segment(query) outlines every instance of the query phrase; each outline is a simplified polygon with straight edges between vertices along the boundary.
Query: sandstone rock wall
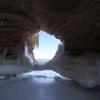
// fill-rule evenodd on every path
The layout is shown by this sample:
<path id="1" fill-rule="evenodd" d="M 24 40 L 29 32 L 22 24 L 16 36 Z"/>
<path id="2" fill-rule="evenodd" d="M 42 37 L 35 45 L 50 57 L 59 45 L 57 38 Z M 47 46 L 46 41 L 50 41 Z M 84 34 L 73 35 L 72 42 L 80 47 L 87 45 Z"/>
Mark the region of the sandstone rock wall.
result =
<path id="1" fill-rule="evenodd" d="M 37 32 L 38 28 L 39 28 L 35 19 L 33 15 L 33 11 L 34 12 L 32 8 L 32 0 L 0 0 L 0 47 L 6 47 L 4 48 L 11 47 L 15 47 L 21 43 L 22 41 L 23 43 L 23 38 L 27 38 L 25 37 L 28 32 L 29 36 L 31 34 L 35 34 L 33 33 Z"/>
<path id="2" fill-rule="evenodd" d="M 46 0 L 40 1 L 42 0 L 36 0 L 34 5 L 35 9 L 36 15 L 41 25 L 41 29 L 42 29 L 50 34 L 54 34 L 58 39 L 58 37 L 63 41 L 65 41 L 66 47 L 69 51 L 73 53 L 74 52 L 87 52 L 85 51 L 94 52 L 99 52 L 100 48 L 100 33 L 99 35 L 100 31 L 100 1 L 98 0 L 57 0 Z"/>
<path id="3" fill-rule="evenodd" d="M 38 30 L 43 30 L 51 34 L 55 35 L 55 36 L 63 41 L 64 41 L 66 49 L 73 53 L 74 52 L 87 52 L 85 51 L 94 52 L 99 52 L 100 48 L 100 34 L 99 36 L 100 28 L 100 1 L 98 0 L 41 0 L 14 0 L 16 1 L 10 0 L 0 0 L 0 46 L 8 47 L 17 45 L 18 44 L 22 41 L 24 36 L 27 32 L 30 33 L 35 34 L 33 33 L 40 31 Z"/>
<path id="4" fill-rule="evenodd" d="M 56 38 L 58 38 L 63 41 L 65 49 L 61 49 L 60 50 L 54 58 L 54 59 L 50 61 L 48 67 L 59 72 L 60 73 L 66 76 L 69 76 L 76 81 L 85 86 L 93 87 L 97 85 L 100 85 L 100 71 L 99 73 L 100 67 L 99 68 L 100 64 L 99 65 L 100 59 L 100 53 L 99 55 L 100 49 L 100 0 L 0 0 L 0 51 L 1 59 L 3 58 L 2 51 L 5 51 L 6 48 L 8 53 L 14 52 L 14 55 L 18 55 L 16 54 L 22 55 L 18 51 L 16 52 L 15 48 L 17 48 L 23 44 L 23 47 L 26 38 L 39 31 L 39 30 L 43 30 L 51 34 L 55 35 Z M 84 52 L 84 55 L 78 56 L 72 56 L 78 54 L 83 54 Z M 24 52 L 24 48 L 21 48 L 22 52 Z M 64 50 L 66 49 L 67 53 L 66 55 Z M 63 50 L 63 54 L 61 51 Z M 53 64 L 52 66 L 50 65 Z"/>
<path id="5" fill-rule="evenodd" d="M 100 86 L 100 54 L 90 54 L 92 53 L 88 54 L 86 52 L 86 54 L 79 56 L 75 57 L 77 56 L 69 55 L 69 54 L 67 51 L 65 54 L 64 50 L 63 45 L 59 45 L 57 52 L 54 58 L 51 60 L 40 69 L 47 69 L 47 67 L 50 71 L 50 69 L 55 71 L 66 77 L 70 78 L 81 85 L 82 86 L 89 88 L 94 88 L 92 87 Z"/>

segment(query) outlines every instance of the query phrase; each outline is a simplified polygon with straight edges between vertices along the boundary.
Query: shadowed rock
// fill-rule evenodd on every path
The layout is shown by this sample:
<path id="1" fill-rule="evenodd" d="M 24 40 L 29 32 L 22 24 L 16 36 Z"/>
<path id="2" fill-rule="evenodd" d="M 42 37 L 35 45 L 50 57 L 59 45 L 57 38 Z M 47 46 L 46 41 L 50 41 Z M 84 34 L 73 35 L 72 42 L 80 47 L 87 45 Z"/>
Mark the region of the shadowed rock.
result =
<path id="1" fill-rule="evenodd" d="M 99 61 L 100 57 L 98 55 L 100 51 L 100 0 L 0 0 L 0 55 L 1 60 L 3 59 L 6 54 L 6 57 L 10 59 L 19 55 L 24 59 L 24 49 L 20 46 L 24 47 L 25 42 L 27 38 L 31 36 L 40 30 L 42 30 L 54 35 L 55 35 L 55 37 L 60 39 L 64 44 L 64 52 L 67 51 L 70 55 L 64 55 L 62 58 L 67 66 L 69 59 L 70 61 L 74 60 L 73 67 L 70 72 L 72 72 L 70 75 L 78 82 L 81 78 L 85 80 L 86 78 L 88 81 L 87 77 L 81 77 L 78 80 L 76 76 L 80 75 L 81 76 L 80 71 L 78 75 L 76 70 L 84 70 L 82 73 L 86 75 L 89 71 L 91 74 L 93 70 L 98 68 L 100 66 L 95 67 L 97 63 L 91 63 L 97 60 Z M 74 69 L 74 67 L 77 62 L 78 61 L 79 61 L 81 68 Z M 86 63 L 82 64 L 81 65 L 82 61 L 90 61 L 91 66 Z M 64 74 L 65 74 L 67 69 L 66 70 L 63 66 L 59 69 L 61 74 L 61 71 L 65 70 Z M 95 74 L 94 76 L 99 76 L 100 76 L 96 70 L 92 73 Z M 70 58 L 72 54 L 72 56 L 74 55 L 75 59 L 71 58 Z M 88 66 L 88 70 L 85 69 L 85 66 Z M 78 57 L 80 54 L 85 54 L 82 56 Z M 94 81 L 96 79 L 97 81 L 97 77 L 94 77 Z M 64 56 L 68 57 L 64 60 Z M 89 60 L 92 57 L 93 60 Z M 18 50 L 16 52 L 16 49 L 20 49 Z M 59 57 L 61 56 L 56 56 Z M 97 85 L 99 84 L 94 84 Z M 88 58 L 89 55 L 89 59 Z"/>
<path id="2" fill-rule="evenodd" d="M 100 8 L 100 1 L 98 0 L 93 1 L 89 0 L 42 0 L 14 0 L 16 1 L 10 0 L 0 0 L 0 46 L 3 47 L 15 46 L 21 42 L 22 42 L 23 39 L 26 33 L 28 32 L 32 34 L 33 34 L 39 31 L 40 29 L 45 31 L 56 36 L 56 37 L 61 39 L 65 44 L 66 45 L 65 48 L 74 54 L 74 53 L 87 52 L 85 51 L 94 52 L 99 52 L 100 48 L 100 34 L 99 36 L 100 28 L 100 12 L 99 14 Z M 13 2 L 13 6 L 12 4 Z"/>

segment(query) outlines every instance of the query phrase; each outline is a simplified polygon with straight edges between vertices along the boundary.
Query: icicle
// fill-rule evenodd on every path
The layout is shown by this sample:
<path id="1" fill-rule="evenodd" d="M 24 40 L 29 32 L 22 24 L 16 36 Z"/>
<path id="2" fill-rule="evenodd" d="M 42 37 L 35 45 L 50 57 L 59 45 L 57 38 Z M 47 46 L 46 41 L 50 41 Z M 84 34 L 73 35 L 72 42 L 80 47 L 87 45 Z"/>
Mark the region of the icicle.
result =
<path id="1" fill-rule="evenodd" d="M 22 8 L 25 8 L 25 0 L 24 0 L 22 4 Z"/>
<path id="2" fill-rule="evenodd" d="M 39 47 L 39 34 L 38 33 L 34 33 L 36 34 L 32 35 L 32 41 L 34 45 L 34 47 Z"/>
<path id="3" fill-rule="evenodd" d="M 0 64 L 2 64 L 6 61 L 5 60 L 7 49 L 1 48 L 0 49 Z"/>
<path id="4" fill-rule="evenodd" d="M 2 61 L 3 65 L 4 63 L 6 59 L 5 60 L 7 49 L 4 49 L 2 57 Z"/>
<path id="5" fill-rule="evenodd" d="M 23 9 L 25 6 L 24 2 L 22 5 Z"/>
<path id="6" fill-rule="evenodd" d="M 33 58 L 31 59 L 34 59 L 34 55 L 33 52 L 34 48 L 39 46 L 39 35 L 40 34 L 36 33 L 32 35 L 29 33 L 27 33 L 26 39 L 24 40 L 26 47 L 27 45 L 29 55 Z"/>
<path id="7" fill-rule="evenodd" d="M 4 21 L 2 20 L 1 19 L 0 27 L 3 27 L 4 25 Z"/>

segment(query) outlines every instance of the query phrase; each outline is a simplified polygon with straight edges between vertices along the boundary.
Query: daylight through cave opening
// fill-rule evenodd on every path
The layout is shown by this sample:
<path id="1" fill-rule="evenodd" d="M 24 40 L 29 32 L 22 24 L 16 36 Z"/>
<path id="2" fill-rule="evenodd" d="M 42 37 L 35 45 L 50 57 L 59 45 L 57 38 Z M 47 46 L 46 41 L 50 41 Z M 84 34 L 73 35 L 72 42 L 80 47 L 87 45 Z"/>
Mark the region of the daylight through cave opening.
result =
<path id="1" fill-rule="evenodd" d="M 39 34 L 39 47 L 37 47 L 33 50 L 34 56 L 37 61 L 44 61 L 42 60 L 47 61 L 53 58 L 54 57 L 58 47 L 58 43 L 59 44 L 62 42 L 60 40 L 55 38 L 55 36 L 47 34 L 46 32 L 42 31 L 41 31 L 37 34 Z"/>

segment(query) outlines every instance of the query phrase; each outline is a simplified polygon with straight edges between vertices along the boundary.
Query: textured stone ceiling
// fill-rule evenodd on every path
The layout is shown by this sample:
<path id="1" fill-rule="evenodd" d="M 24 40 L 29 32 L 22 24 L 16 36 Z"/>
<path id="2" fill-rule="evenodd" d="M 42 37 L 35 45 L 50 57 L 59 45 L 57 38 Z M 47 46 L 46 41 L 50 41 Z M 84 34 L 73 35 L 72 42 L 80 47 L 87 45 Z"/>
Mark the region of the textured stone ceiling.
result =
<path id="1" fill-rule="evenodd" d="M 93 51 L 99 51 L 100 49 L 100 1 L 98 0 L 0 0 L 0 47 L 6 47 L 15 46 L 21 42 L 22 41 L 25 34 L 25 33 L 29 32 L 33 34 L 41 29 L 49 33 L 50 34 L 54 34 L 56 37 L 61 39 L 65 44 L 66 50 L 77 52 Z"/>
<path id="2" fill-rule="evenodd" d="M 21 41 L 22 43 L 23 38 L 27 32 L 33 33 L 37 32 L 38 25 L 37 24 L 35 18 L 34 20 L 34 16 L 32 16 L 32 11 L 33 13 L 31 3 L 33 1 L 29 0 L 0 0 L 0 47 L 10 47 L 18 45 Z"/>

